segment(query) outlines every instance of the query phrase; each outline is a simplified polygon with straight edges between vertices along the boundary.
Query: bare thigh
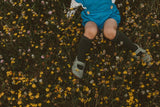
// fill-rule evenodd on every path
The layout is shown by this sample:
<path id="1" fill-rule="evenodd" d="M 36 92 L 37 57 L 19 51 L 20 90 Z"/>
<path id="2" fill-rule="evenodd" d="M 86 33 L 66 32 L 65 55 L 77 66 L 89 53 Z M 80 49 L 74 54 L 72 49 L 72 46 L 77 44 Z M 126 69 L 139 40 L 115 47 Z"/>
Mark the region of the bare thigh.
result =
<path id="1" fill-rule="evenodd" d="M 84 28 L 85 28 L 84 36 L 85 36 L 90 39 L 94 39 L 98 32 L 98 28 L 96 23 L 91 21 L 90 21 L 86 23 Z"/>
<path id="2" fill-rule="evenodd" d="M 113 40 L 115 37 L 116 36 L 117 24 L 116 20 L 115 20 L 111 18 L 109 19 L 107 19 L 104 24 L 103 32 L 105 37 L 110 40 Z"/>

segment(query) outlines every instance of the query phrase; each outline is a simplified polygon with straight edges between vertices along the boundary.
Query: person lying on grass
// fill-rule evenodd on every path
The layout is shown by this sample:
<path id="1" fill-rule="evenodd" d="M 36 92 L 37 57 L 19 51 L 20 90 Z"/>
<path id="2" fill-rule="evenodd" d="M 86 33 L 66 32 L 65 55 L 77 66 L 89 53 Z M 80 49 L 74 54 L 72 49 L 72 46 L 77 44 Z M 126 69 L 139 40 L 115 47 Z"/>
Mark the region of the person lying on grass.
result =
<path id="1" fill-rule="evenodd" d="M 84 27 L 84 33 L 81 37 L 80 41 L 78 45 L 78 54 L 75 59 L 72 66 L 72 72 L 76 77 L 81 78 L 83 77 L 83 73 L 86 65 L 86 60 L 85 62 L 86 57 L 86 53 L 88 53 L 89 52 L 91 47 L 92 47 L 92 41 L 95 37 L 97 34 L 99 30 L 104 32 L 103 33 L 104 37 L 118 44 L 119 42 L 123 43 L 123 47 L 127 50 L 130 50 L 135 53 L 135 56 L 133 57 L 137 58 L 140 57 L 143 62 L 147 63 L 147 64 L 151 62 L 152 59 L 150 55 L 142 48 L 138 45 L 134 43 L 122 32 L 117 30 L 119 24 L 121 20 L 121 17 L 119 11 L 116 6 L 115 4 L 115 0 L 71 0 L 71 3 L 70 8 L 76 8 L 67 12 L 67 18 L 71 18 L 75 13 L 78 7 L 81 6 L 83 7 L 83 11 L 81 13 L 81 18 L 83 19 L 82 24 Z"/>

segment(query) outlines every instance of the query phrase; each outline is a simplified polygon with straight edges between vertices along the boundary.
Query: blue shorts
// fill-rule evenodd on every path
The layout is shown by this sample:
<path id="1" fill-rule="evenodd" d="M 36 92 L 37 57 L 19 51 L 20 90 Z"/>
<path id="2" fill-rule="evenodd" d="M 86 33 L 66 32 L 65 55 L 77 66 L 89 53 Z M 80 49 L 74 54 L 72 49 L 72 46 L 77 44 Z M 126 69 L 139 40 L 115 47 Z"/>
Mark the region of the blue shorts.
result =
<path id="1" fill-rule="evenodd" d="M 90 21 L 91 21 L 95 22 L 100 30 L 102 30 L 104 25 L 105 21 L 110 18 L 115 19 L 117 23 L 118 26 L 121 20 L 120 14 L 118 9 L 117 8 L 115 4 L 112 5 L 111 5 L 110 9 L 105 11 L 97 11 L 99 12 L 91 11 L 86 9 L 81 12 L 81 17 L 83 21 L 82 20 L 82 24 L 84 27 L 86 23 Z"/>

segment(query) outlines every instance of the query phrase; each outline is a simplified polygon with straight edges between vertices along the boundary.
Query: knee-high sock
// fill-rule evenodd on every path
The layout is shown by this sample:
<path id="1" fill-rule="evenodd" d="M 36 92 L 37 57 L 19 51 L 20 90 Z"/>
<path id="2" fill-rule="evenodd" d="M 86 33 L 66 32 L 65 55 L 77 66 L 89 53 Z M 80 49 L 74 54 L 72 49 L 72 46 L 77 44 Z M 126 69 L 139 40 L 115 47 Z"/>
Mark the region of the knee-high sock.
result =
<path id="1" fill-rule="evenodd" d="M 89 39 L 83 35 L 80 40 L 79 44 L 78 45 L 78 55 L 77 56 L 78 60 L 83 61 L 81 62 L 85 62 L 86 57 L 86 53 L 88 53 L 92 45 L 92 41 L 93 40 Z"/>
<path id="2" fill-rule="evenodd" d="M 122 40 L 123 44 L 122 46 L 128 50 L 134 51 L 133 52 L 137 50 L 137 46 L 133 44 L 133 43 L 124 33 L 117 30 L 116 35 L 114 39 L 112 41 L 116 43 L 120 43 Z"/>

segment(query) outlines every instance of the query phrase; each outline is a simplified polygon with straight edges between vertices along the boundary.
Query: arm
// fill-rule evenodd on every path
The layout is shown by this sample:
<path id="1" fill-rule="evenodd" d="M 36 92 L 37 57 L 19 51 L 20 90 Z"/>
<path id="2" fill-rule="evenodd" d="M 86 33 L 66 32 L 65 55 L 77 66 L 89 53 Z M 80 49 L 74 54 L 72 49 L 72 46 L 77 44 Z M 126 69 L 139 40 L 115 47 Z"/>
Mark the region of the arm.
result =
<path id="1" fill-rule="evenodd" d="M 71 0 L 70 8 L 77 8 L 82 5 L 81 3 L 77 3 L 75 0 Z"/>
<path id="2" fill-rule="evenodd" d="M 76 11 L 78 7 L 82 5 L 81 3 L 77 3 L 75 0 L 71 0 L 70 9 L 72 9 L 72 10 L 68 11 L 67 14 L 67 18 L 69 18 L 74 15 Z M 75 9 L 73 11 L 73 9 L 73 8 L 77 8 Z"/>
<path id="3" fill-rule="evenodd" d="M 112 0 L 112 3 L 115 3 L 116 0 Z"/>

